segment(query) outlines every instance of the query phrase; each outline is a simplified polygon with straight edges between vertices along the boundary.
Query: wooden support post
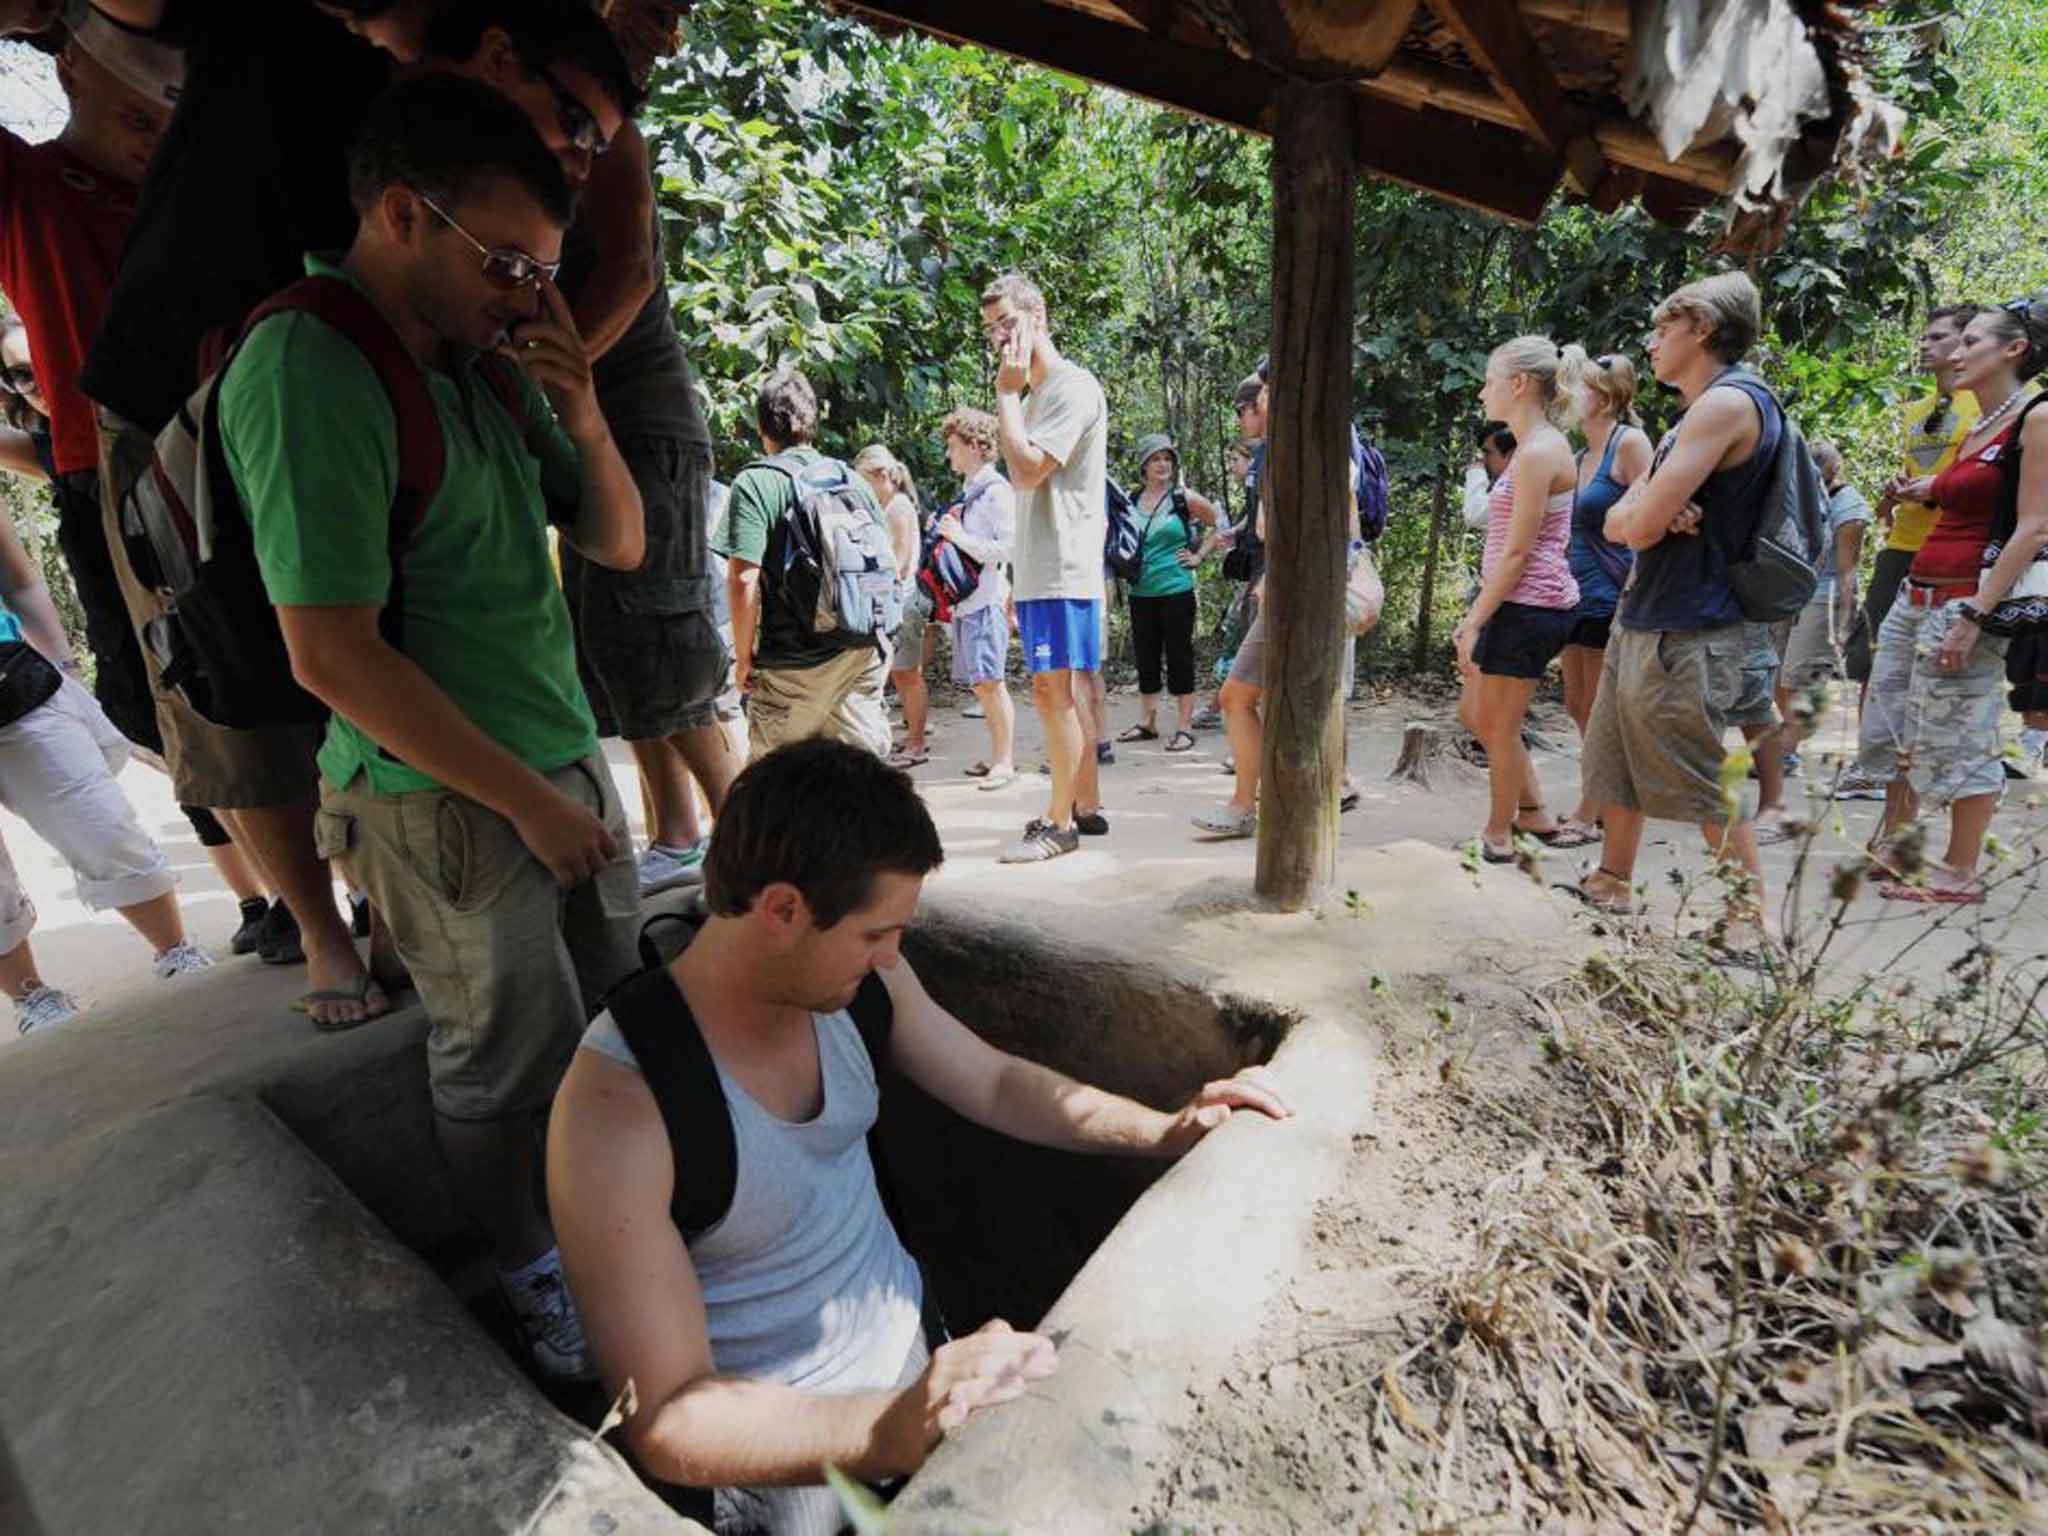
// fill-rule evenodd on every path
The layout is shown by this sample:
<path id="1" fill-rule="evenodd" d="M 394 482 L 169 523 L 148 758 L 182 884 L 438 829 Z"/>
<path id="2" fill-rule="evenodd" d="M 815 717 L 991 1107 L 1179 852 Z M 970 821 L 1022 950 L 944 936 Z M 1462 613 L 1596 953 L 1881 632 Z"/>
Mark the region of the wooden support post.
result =
<path id="1" fill-rule="evenodd" d="M 1264 621 L 1267 650 L 1261 805 L 1255 881 L 1259 896 L 1281 910 L 1299 910 L 1317 901 L 1335 881 L 1339 790 L 1345 762 L 1341 679 L 1347 552 L 1353 533 L 1349 508 L 1352 337 L 1354 304 L 1353 220 L 1357 173 L 1357 120 L 1354 94 L 1343 84 L 1295 85 L 1278 93 L 1274 111 L 1272 331 L 1270 410 L 1264 483 L 1269 492 Z"/>

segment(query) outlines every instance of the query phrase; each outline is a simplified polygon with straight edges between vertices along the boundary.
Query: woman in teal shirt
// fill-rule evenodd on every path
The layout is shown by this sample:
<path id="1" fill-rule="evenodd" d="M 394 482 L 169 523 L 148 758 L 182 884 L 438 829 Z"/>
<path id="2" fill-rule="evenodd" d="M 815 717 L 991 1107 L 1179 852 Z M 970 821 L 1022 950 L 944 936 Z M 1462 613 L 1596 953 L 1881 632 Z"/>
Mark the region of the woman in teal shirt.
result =
<path id="1" fill-rule="evenodd" d="M 1138 442 L 1141 487 L 1134 507 L 1142 529 L 1142 566 L 1138 579 L 1129 587 L 1129 608 L 1140 683 L 1141 719 L 1117 738 L 1125 742 L 1157 740 L 1157 704 L 1163 681 L 1176 700 L 1177 727 L 1165 750 L 1174 753 L 1192 750 L 1195 679 L 1193 640 L 1197 614 L 1194 571 L 1214 548 L 1220 515 L 1212 502 L 1181 485 L 1179 454 L 1167 434 L 1151 434 Z M 1199 523 L 1209 526 L 1206 537 L 1194 532 Z"/>

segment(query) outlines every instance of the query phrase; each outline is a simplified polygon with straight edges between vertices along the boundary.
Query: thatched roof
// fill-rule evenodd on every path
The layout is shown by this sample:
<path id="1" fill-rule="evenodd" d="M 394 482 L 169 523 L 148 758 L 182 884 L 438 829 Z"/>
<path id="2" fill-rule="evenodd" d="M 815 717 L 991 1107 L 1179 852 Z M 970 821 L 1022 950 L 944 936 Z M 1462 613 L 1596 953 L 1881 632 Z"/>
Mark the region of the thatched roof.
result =
<path id="1" fill-rule="evenodd" d="M 1849 15 L 1875 0 L 818 0 L 878 25 L 983 46 L 1250 131 L 1266 131 L 1274 98 L 1290 81 L 1344 79 L 1356 90 L 1361 162 L 1367 170 L 1512 219 L 1533 220 L 1560 185 L 1606 209 L 1637 198 L 1658 218 L 1682 226 L 1718 199 L 1734 203 L 1731 244 L 1767 245 L 1816 182 L 1894 148 L 1899 115 L 1867 92 Z M 642 61 L 673 46 L 673 20 L 688 0 L 613 0 L 606 8 Z"/>

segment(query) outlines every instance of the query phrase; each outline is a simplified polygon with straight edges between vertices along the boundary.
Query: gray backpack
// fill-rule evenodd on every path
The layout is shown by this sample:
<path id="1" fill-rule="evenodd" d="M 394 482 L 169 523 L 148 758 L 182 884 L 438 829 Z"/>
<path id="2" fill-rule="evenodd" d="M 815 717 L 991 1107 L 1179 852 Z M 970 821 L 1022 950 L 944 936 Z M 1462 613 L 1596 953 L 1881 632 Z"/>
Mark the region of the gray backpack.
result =
<path id="1" fill-rule="evenodd" d="M 1726 575 L 1744 617 L 1751 622 L 1774 623 L 1794 618 L 1817 591 L 1820 566 L 1825 562 L 1829 520 L 1829 500 L 1823 478 L 1801 431 L 1762 381 L 1745 371 L 1726 374 L 1718 381 L 1745 390 L 1762 410 L 1776 410 L 1782 421 L 1781 436 L 1765 483 L 1754 534 L 1729 560 Z"/>
<path id="2" fill-rule="evenodd" d="M 903 621 L 905 589 L 896 577 L 895 561 L 885 522 L 869 510 L 869 502 L 842 461 L 826 458 L 808 466 L 778 454 L 749 467 L 769 467 L 791 478 L 794 499 L 783 524 L 781 555 L 775 575 L 780 596 L 795 613 L 808 616 L 811 630 L 818 638 L 849 650 L 883 646 Z"/>

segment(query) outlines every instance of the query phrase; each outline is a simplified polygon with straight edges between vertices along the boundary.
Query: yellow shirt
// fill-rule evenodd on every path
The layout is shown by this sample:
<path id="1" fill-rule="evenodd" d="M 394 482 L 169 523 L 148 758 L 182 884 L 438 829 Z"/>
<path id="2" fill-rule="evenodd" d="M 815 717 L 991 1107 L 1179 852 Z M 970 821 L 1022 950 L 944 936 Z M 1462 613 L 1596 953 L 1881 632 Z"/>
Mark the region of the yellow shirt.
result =
<path id="1" fill-rule="evenodd" d="M 1916 478 L 1940 473 L 1952 464 L 1960 444 L 1980 416 L 1980 406 L 1970 391 L 1958 391 L 1943 410 L 1941 397 L 1932 395 L 1911 403 L 1904 412 L 1902 447 L 1905 474 Z M 1922 503 L 1900 500 L 1895 506 L 1887 549 L 1918 552 L 1939 515 L 1939 509 Z"/>

